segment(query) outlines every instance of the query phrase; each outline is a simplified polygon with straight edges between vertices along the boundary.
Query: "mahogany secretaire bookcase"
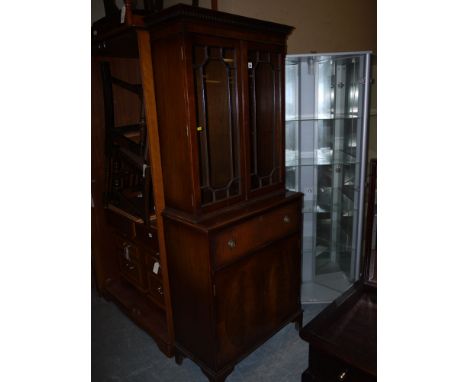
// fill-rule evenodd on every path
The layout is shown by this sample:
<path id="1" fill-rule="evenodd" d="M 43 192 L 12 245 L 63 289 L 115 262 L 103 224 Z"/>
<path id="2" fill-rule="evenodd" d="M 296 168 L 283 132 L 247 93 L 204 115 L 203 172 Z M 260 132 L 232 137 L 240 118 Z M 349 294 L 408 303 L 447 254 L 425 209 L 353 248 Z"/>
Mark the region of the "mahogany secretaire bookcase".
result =
<path id="1" fill-rule="evenodd" d="M 185 5 L 178 5 L 121 25 L 103 21 L 93 26 L 93 161 L 95 238 L 94 265 L 97 285 L 102 293 L 116 301 L 135 321 L 152 334 L 162 350 L 169 356 L 175 355 L 179 363 L 185 355 L 194 360 L 211 381 L 223 381 L 237 363 L 285 325 L 293 321 L 301 325 L 300 285 L 302 212 L 302 194 L 285 190 L 284 133 L 284 59 L 286 51 L 286 38 L 293 28 L 282 25 Z M 137 96 L 133 112 L 125 98 L 132 88 Z M 126 121 L 119 127 L 113 116 L 123 110 Z M 139 189 L 133 193 L 123 189 L 126 184 Z M 131 124 L 131 113 L 140 122 Z M 133 194 L 140 202 L 130 203 Z"/>

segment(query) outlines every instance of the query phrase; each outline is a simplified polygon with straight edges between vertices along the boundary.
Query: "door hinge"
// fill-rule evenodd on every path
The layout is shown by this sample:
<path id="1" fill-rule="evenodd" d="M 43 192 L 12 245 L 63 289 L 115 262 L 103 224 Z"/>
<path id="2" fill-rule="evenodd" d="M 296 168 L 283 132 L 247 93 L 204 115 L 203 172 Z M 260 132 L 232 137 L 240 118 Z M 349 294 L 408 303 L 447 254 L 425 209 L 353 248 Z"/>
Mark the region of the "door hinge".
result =
<path id="1" fill-rule="evenodd" d="M 186 126 L 186 134 L 188 138 L 189 136 L 189 128 L 187 124 Z"/>

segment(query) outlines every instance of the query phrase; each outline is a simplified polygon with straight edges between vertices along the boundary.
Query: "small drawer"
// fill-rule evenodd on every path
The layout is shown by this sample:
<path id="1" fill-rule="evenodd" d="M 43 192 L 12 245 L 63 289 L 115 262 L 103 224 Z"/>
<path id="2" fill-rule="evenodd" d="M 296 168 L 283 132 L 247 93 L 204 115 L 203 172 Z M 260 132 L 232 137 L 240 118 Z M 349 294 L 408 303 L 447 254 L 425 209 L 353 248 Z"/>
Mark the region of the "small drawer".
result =
<path id="1" fill-rule="evenodd" d="M 317 381 L 344 382 L 376 382 L 377 379 L 371 375 L 353 367 L 334 357 L 318 352 L 312 352 L 309 357 L 309 370 L 316 379 Z"/>
<path id="2" fill-rule="evenodd" d="M 277 208 L 222 231 L 214 237 L 214 252 L 215 266 L 220 267 L 230 263 L 247 253 L 269 242 L 274 241 L 299 230 L 301 216 L 298 202 L 295 201 L 291 203 Z"/>
<path id="3" fill-rule="evenodd" d="M 123 257 L 129 261 L 131 259 L 129 258 L 137 259 L 141 257 L 140 252 L 137 246 L 137 245 L 130 241 L 129 241 L 125 238 L 118 235 L 115 235 L 115 241 L 119 257 Z"/>
<path id="4" fill-rule="evenodd" d="M 148 227 L 143 224 L 136 224 L 135 226 L 136 238 L 137 240 L 146 246 L 152 249 L 157 250 L 158 250 L 158 242 L 157 231 L 156 229 L 152 227 Z"/>
<path id="5" fill-rule="evenodd" d="M 159 305 L 163 307 L 164 307 L 164 291 L 163 287 L 162 278 L 157 276 L 153 273 L 151 272 L 147 272 L 148 280 L 148 296 Z"/>
<path id="6" fill-rule="evenodd" d="M 119 261 L 120 271 L 123 277 L 133 285 L 141 291 L 146 292 L 148 288 L 147 287 L 147 281 L 144 275 L 141 265 L 137 259 L 130 258 L 129 260 L 122 256 L 119 256 Z"/>
<path id="7" fill-rule="evenodd" d="M 107 212 L 107 220 L 108 224 L 112 226 L 118 233 L 127 238 L 131 239 L 135 237 L 135 224 L 132 220 L 113 211 L 108 209 Z"/>

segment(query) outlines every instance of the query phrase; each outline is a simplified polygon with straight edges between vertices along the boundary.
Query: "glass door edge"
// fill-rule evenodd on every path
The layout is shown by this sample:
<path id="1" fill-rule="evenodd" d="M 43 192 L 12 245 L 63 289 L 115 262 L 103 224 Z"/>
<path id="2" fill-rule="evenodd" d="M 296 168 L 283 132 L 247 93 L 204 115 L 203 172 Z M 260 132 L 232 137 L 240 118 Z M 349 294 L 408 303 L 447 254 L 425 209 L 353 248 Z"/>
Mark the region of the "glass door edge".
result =
<path id="1" fill-rule="evenodd" d="M 365 57 L 365 80 L 364 93 L 363 116 L 363 120 L 362 122 L 363 126 L 361 143 L 362 147 L 361 154 L 361 164 L 360 191 L 359 199 L 357 236 L 356 249 L 356 255 L 355 272 L 356 278 L 360 278 L 361 274 L 360 266 L 362 253 L 362 240 L 364 212 L 365 188 L 366 179 L 367 157 L 368 135 L 369 113 L 370 89 L 371 52 L 368 52 Z"/>

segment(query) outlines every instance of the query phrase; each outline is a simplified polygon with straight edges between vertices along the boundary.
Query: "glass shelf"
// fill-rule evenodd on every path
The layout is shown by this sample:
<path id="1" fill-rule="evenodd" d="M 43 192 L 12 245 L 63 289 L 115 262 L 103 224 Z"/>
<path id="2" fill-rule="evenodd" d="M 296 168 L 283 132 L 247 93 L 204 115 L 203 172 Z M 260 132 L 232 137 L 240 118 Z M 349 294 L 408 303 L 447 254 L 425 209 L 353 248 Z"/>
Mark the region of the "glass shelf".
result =
<path id="1" fill-rule="evenodd" d="M 323 215 L 328 214 L 329 216 L 332 212 L 339 211 L 342 216 L 354 216 L 354 213 L 357 213 L 357 209 L 355 209 L 353 205 L 353 201 L 347 198 L 343 198 L 343 202 L 345 200 L 348 202 L 344 202 L 340 207 L 337 203 L 331 206 L 318 203 L 314 200 L 305 200 L 302 212 L 305 213 L 314 213 Z"/>
<path id="2" fill-rule="evenodd" d="M 293 117 L 289 117 L 287 116 L 285 120 L 286 123 L 291 122 L 314 121 L 319 121 L 340 120 L 351 120 L 360 118 L 359 115 L 353 115 L 321 115 L 315 116 Z"/>
<path id="3" fill-rule="evenodd" d="M 303 253 L 313 253 L 317 257 L 325 254 L 330 252 L 330 247 L 334 244 L 336 251 L 341 253 L 345 252 L 354 251 L 355 248 L 351 245 L 346 243 L 339 242 L 329 242 L 328 245 L 319 244 L 315 246 L 315 249 L 313 249 L 313 236 L 303 236 Z"/>
<path id="4" fill-rule="evenodd" d="M 311 166 L 338 165 L 348 165 L 360 163 L 359 162 L 356 157 L 345 152 L 340 150 L 336 151 L 333 155 L 333 150 L 326 148 L 322 148 L 314 151 L 313 153 L 308 153 L 304 154 L 299 157 L 296 151 L 290 150 L 286 150 L 286 156 L 285 167 Z"/>

